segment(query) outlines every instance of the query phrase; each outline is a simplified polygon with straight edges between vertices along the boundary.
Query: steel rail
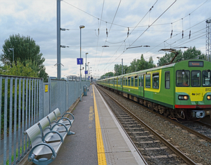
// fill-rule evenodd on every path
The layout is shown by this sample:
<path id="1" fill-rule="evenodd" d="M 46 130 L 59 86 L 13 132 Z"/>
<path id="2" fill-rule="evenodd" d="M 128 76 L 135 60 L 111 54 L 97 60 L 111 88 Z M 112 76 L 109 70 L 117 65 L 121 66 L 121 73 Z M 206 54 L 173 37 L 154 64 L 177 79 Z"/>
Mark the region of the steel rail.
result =
<path id="1" fill-rule="evenodd" d="M 172 123 L 173 124 L 178 126 L 191 133 L 204 140 L 206 140 L 206 141 L 211 143 L 211 138 L 208 137 L 192 129 L 185 126 L 180 123 L 178 123 L 178 122 L 164 116 L 156 112 L 155 111 L 148 108 L 132 100 L 127 99 L 129 100 L 128 101 L 132 102 L 139 106 L 140 106 L 146 110 L 147 110 L 156 115 Z M 199 121 L 196 121 L 200 124 L 208 127 L 211 128 L 211 126 L 207 124 L 203 123 Z"/>
<path id="2" fill-rule="evenodd" d="M 196 163 L 184 154 L 178 149 L 175 147 L 169 142 L 155 131 L 143 121 L 140 119 L 133 113 L 128 109 L 125 107 L 115 99 L 109 94 L 104 90 L 106 89 L 101 89 L 103 88 L 98 86 L 98 89 L 100 89 L 105 93 L 114 101 L 122 108 L 126 111 L 138 121 L 146 127 L 151 132 L 157 137 L 169 148 L 177 155 L 184 160 L 187 164 L 192 165 L 196 165 Z"/>
<path id="3" fill-rule="evenodd" d="M 202 125 L 207 127 L 210 128 L 211 128 L 211 125 L 200 121 L 193 121 L 195 122 Z"/>

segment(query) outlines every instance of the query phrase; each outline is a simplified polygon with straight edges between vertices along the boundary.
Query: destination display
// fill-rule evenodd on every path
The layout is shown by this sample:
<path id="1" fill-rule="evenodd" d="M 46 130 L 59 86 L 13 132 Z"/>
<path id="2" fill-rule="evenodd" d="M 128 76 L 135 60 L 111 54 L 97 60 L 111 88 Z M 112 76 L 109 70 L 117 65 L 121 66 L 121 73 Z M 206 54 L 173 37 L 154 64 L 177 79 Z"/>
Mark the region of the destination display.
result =
<path id="1" fill-rule="evenodd" d="M 189 61 L 189 67 L 203 67 L 204 66 L 204 62 L 202 61 Z"/>

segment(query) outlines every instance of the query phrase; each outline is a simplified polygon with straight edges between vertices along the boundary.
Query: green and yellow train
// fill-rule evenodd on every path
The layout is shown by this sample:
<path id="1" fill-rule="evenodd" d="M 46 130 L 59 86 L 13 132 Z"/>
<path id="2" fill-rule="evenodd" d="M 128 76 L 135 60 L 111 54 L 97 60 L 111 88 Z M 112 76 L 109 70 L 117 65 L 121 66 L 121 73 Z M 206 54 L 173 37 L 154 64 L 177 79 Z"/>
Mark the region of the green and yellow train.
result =
<path id="1" fill-rule="evenodd" d="M 107 78 L 97 81 L 97 84 L 109 88 L 125 97 L 140 103 L 166 116 L 173 118 L 191 119 L 192 118 L 203 118 L 208 115 L 211 115 L 211 63 L 207 61 L 201 60 L 187 60 L 167 65 L 139 71 L 131 73 L 109 78 Z"/>

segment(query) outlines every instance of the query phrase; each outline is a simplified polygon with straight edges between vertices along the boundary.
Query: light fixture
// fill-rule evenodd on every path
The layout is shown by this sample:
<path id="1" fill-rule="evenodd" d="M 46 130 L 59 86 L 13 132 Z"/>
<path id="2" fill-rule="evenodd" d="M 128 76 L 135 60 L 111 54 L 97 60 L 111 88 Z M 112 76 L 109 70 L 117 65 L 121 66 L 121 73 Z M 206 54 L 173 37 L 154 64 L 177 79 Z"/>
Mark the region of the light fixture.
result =
<path id="1" fill-rule="evenodd" d="M 139 46 L 125 48 L 128 49 L 141 47 L 151 47 L 148 45 L 141 45 Z"/>
<path id="2" fill-rule="evenodd" d="M 78 27 L 81 29 L 82 28 L 86 28 L 84 27 L 86 26 L 82 25 Z"/>

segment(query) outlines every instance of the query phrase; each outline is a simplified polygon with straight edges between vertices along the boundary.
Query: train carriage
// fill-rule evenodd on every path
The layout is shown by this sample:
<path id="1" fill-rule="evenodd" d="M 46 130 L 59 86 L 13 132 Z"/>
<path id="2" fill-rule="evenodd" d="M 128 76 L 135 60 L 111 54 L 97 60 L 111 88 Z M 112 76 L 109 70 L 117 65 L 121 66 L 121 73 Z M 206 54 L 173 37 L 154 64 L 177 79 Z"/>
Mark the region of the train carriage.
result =
<path id="1" fill-rule="evenodd" d="M 210 75 L 211 63 L 207 61 L 195 59 L 196 60 L 187 60 L 163 66 L 140 71 L 122 75 L 98 81 L 97 83 L 103 86 L 106 86 L 115 90 L 124 96 L 128 98 L 138 102 L 158 112 L 167 116 L 181 118 L 202 118 L 206 116 L 211 114 L 211 79 Z"/>

